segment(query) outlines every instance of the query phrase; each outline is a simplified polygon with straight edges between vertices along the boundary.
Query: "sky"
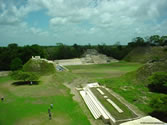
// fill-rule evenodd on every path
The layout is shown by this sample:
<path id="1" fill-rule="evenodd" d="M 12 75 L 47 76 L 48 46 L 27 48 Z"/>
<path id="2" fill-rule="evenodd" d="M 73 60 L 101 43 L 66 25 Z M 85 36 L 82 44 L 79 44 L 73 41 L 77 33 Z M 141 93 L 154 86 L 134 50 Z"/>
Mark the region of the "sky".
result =
<path id="1" fill-rule="evenodd" d="M 156 34 L 161 36 L 163 35 L 167 35 L 167 0 L 0 0 L 0 46 L 6 46 L 11 43 L 16 43 L 19 45 L 30 45 L 34 44 L 45 45 L 56 45 L 56 43 L 63 43 L 67 45 L 71 45 L 75 43 L 82 45 L 89 44 L 93 45 L 106 43 L 108 45 L 112 45 L 118 42 L 123 45 L 128 43 L 134 38 L 139 36 L 144 37 L 154 35 Z"/>

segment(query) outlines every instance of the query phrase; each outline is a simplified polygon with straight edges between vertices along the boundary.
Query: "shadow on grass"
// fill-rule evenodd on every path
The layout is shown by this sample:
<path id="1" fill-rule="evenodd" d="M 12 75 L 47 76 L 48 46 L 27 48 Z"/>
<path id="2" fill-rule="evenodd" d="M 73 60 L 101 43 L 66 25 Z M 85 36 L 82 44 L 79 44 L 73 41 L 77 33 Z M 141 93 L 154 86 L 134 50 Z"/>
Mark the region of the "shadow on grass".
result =
<path id="1" fill-rule="evenodd" d="M 148 114 L 151 115 L 153 117 L 157 118 L 162 121 L 165 122 L 167 122 L 167 113 L 154 111 Z"/>
<path id="2" fill-rule="evenodd" d="M 15 82 L 11 84 L 17 86 L 26 85 L 30 85 L 30 86 L 34 85 L 38 85 L 39 83 L 39 81 L 17 81 L 19 82 Z"/>

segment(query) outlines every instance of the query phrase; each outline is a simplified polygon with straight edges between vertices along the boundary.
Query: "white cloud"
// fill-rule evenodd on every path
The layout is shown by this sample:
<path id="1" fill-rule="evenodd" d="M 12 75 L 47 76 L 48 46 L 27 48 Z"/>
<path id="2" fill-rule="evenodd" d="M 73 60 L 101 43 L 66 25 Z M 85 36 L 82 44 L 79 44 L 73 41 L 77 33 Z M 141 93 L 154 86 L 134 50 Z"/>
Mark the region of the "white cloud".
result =
<path id="1" fill-rule="evenodd" d="M 165 0 L 118 0 L 28 0 L 26 4 L 19 7 L 13 4 L 9 5 L 4 4 L 4 2 L 0 2 L 0 9 L 2 12 L 0 15 L 0 25 L 9 25 L 13 26 L 25 23 L 23 20 L 28 13 L 42 9 L 46 9 L 48 14 L 51 18 L 49 22 L 48 30 L 43 30 L 39 28 L 24 26 L 26 27 L 21 27 L 26 36 L 26 30 L 30 33 L 38 35 L 42 34 L 46 37 L 46 41 L 50 41 L 50 39 L 56 39 L 60 40 L 59 42 L 72 42 L 76 40 L 80 42 L 84 40 L 96 42 L 100 41 L 103 42 L 118 41 L 122 41 L 125 43 L 130 40 L 134 37 L 139 36 L 145 36 L 153 34 L 165 35 L 166 31 L 165 25 L 167 18 L 167 1 Z M 30 36 L 31 40 L 34 38 Z"/>
<path id="2" fill-rule="evenodd" d="M 67 20 L 66 18 L 59 17 L 55 17 L 57 18 L 52 18 L 50 21 L 50 23 L 53 25 L 57 25 L 64 24 L 68 21 Z"/>

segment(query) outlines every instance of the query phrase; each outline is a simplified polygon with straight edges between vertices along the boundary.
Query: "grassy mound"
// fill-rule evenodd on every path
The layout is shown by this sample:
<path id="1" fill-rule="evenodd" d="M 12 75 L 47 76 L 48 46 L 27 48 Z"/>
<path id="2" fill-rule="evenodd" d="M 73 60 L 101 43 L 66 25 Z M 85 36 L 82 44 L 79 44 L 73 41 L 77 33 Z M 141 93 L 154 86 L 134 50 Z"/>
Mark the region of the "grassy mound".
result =
<path id="1" fill-rule="evenodd" d="M 151 63 L 147 63 L 143 66 L 137 70 L 137 79 L 141 81 L 147 81 L 148 77 L 150 76 L 155 72 L 167 72 L 167 67 L 166 63 L 167 65 L 167 60 L 163 60 L 165 61 L 159 61 Z"/>
<path id="2" fill-rule="evenodd" d="M 134 49 L 124 58 L 124 60 L 132 62 L 139 62 L 144 63 L 149 61 L 153 61 L 162 60 L 166 58 L 167 58 L 167 52 L 165 48 L 166 47 L 138 47 Z"/>
<path id="3" fill-rule="evenodd" d="M 56 72 L 55 71 L 54 65 L 50 63 L 45 62 L 47 61 L 42 60 L 38 60 L 30 59 L 25 65 L 24 63 L 23 69 L 24 71 L 29 72 L 36 72 L 42 74 L 48 74 Z"/>

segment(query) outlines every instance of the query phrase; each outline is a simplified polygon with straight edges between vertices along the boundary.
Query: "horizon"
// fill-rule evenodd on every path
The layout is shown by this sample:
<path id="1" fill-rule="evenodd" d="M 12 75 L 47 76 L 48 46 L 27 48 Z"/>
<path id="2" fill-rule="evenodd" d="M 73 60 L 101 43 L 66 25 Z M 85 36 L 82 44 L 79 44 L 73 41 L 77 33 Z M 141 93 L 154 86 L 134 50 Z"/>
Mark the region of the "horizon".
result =
<path id="1" fill-rule="evenodd" d="M 143 37 L 154 35 L 161 35 L 159 36 L 167 35 L 167 12 L 167 0 L 154 0 L 154 2 L 151 0 L 126 0 L 128 1 L 120 0 L 84 0 L 86 1 L 78 0 L 70 0 L 72 1 L 58 0 L 53 1 L 51 0 L 24 0 L 20 1 L 16 0 L 0 0 L 0 46 L 6 46 L 12 43 L 16 43 L 20 46 L 30 45 L 37 44 L 43 46 L 54 46 L 58 43 L 62 43 L 66 45 L 71 45 L 75 44 L 82 45 L 96 45 L 105 43 L 107 45 L 113 45 L 118 42 L 122 45 L 127 45 L 127 43 L 132 41 L 133 38 L 138 37 Z"/>
<path id="2" fill-rule="evenodd" d="M 16 44 L 20 47 L 28 46 L 37 45 L 41 46 L 42 47 L 54 47 L 59 45 L 56 45 L 58 43 L 55 43 L 55 45 L 47 45 L 34 44 L 30 44 L 20 45 L 14 42 L 12 42 L 7 45 L 3 45 L 5 46 L 0 45 L 0 47 L 8 47 L 8 45 L 12 44 Z M 93 44 L 87 43 L 89 44 L 76 44 L 79 46 L 85 46 L 89 45 L 94 46 L 102 45 L 111 46 L 115 46 L 115 44 L 107 44 L 103 43 L 99 44 Z M 63 43 L 62 42 L 63 45 L 68 46 L 73 46 L 75 44 L 77 43 L 71 44 L 69 45 L 68 43 L 68 45 Z M 126 46 L 129 44 L 124 45 L 120 44 L 122 46 Z"/>

